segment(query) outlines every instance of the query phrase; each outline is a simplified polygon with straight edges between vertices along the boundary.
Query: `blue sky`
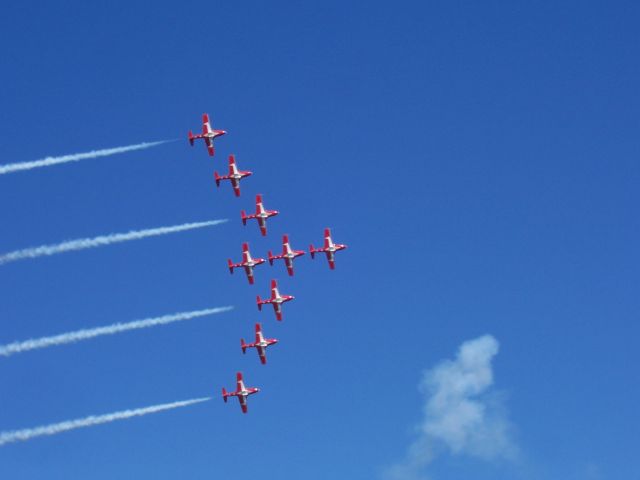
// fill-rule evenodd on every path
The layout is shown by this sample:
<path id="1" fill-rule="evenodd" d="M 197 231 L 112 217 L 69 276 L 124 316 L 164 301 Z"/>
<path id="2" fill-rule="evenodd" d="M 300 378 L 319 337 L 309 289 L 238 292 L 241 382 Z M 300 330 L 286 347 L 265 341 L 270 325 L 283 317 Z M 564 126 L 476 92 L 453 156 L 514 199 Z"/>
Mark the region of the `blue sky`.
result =
<path id="1" fill-rule="evenodd" d="M 455 370 L 463 343 L 489 334 L 500 348 L 482 357 L 493 378 L 470 397 L 507 428 L 504 439 L 517 454 L 480 455 L 468 445 L 456 451 L 441 436 L 423 438 L 432 457 L 419 471 L 434 479 L 558 478 L 569 479 L 630 478 L 640 470 L 636 452 L 640 432 L 638 366 L 639 179 L 640 45 L 637 29 L 640 9 L 636 2 L 378 2 L 328 3 L 132 2 L 117 8 L 108 3 L 79 2 L 6 5 L 0 20 L 1 164 L 178 137 L 178 142 L 128 154 L 0 176 L 0 252 L 95 235 L 220 218 L 231 222 L 212 228 L 0 266 L 0 343 L 199 308 L 235 305 L 231 313 L 0 359 L 0 431 L 213 394 L 211 403 L 0 447 L 0 478 L 256 478 L 385 478 L 422 436 L 415 430 L 431 420 L 434 372 Z M 249 241 L 254 255 L 264 256 L 288 232 L 295 249 L 321 242 L 325 226 L 350 249 L 338 254 L 336 271 L 329 271 L 324 260 L 298 259 L 295 278 L 286 278 L 283 265 L 259 267 L 253 288 L 241 275 L 228 275 L 226 258 L 239 259 L 241 242 Z M 206 110 L 228 135 L 217 140 L 217 157 L 210 159 L 201 145 L 190 149 L 185 136 Z M 239 338 L 250 336 L 256 321 L 281 342 L 270 349 L 268 366 L 240 353 Z M 283 293 L 296 295 L 280 322 L 255 308 L 255 294 L 267 295 L 269 279 L 278 278 Z M 231 387 L 237 370 L 262 391 L 251 398 L 248 416 L 218 398 L 221 386 Z M 213 169 L 225 169 L 227 155 L 234 152 L 240 168 L 253 170 L 237 200 L 228 185 L 215 191 Z M 266 207 L 280 210 L 264 240 L 255 225 L 241 226 L 239 209 L 251 209 L 255 193 L 263 193 Z"/>

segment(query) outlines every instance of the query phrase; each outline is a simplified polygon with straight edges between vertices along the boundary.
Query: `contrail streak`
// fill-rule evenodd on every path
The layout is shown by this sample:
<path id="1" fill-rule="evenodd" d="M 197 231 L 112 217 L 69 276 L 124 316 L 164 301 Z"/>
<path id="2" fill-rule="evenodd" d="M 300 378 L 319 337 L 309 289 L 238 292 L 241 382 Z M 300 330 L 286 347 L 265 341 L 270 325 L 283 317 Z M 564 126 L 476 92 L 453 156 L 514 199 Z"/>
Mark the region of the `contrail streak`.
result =
<path id="1" fill-rule="evenodd" d="M 233 309 L 232 305 L 224 307 L 212 308 L 174 314 L 122 323 L 117 323 L 110 325 L 88 329 L 84 329 L 52 336 L 26 340 L 27 341 L 15 342 L 0 346 L 0 356 L 8 356 L 22 352 L 86 340 L 105 335 L 111 335 L 131 330 L 140 329 L 182 321 L 229 311 Z"/>
<path id="2" fill-rule="evenodd" d="M 164 141 L 144 142 L 133 145 L 91 151 L 89 152 L 72 154 L 55 157 L 48 157 L 38 160 L 25 162 L 0 165 L 0 175 L 25 170 L 29 170 L 37 168 L 50 166 L 65 163 L 113 155 L 132 151 L 145 149 L 149 148 L 173 141 L 174 140 L 162 140 Z"/>
<path id="3" fill-rule="evenodd" d="M 19 441 L 26 441 L 36 437 L 48 435 L 53 435 L 67 431 L 111 422 L 159 412 L 172 409 L 184 407 L 210 400 L 212 397 L 203 397 L 194 399 L 164 404 L 100 415 L 94 415 L 79 419 L 61 422 L 60 423 L 19 430 L 0 432 L 0 446 Z"/>
<path id="4" fill-rule="evenodd" d="M 63 242 L 58 244 L 35 247 L 20 250 L 0 255 L 0 265 L 24 259 L 53 255 L 70 251 L 80 250 L 108 245 L 116 243 L 179 232 L 212 226 L 227 222 L 227 219 L 188 223 L 180 225 L 163 227 L 105 235 L 92 238 L 77 239 Z"/>

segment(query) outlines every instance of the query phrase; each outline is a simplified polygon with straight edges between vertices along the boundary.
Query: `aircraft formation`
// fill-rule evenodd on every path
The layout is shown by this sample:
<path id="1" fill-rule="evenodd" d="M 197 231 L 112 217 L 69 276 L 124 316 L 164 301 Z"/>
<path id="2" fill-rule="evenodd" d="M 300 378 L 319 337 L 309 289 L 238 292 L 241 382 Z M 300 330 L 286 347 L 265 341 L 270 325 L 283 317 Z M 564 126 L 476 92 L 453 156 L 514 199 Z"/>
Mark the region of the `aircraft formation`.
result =
<path id="1" fill-rule="evenodd" d="M 247 225 L 248 220 L 256 220 L 262 236 L 267 236 L 267 220 L 279 214 L 279 210 L 269 210 L 264 207 L 262 195 L 258 193 L 255 200 L 255 213 L 248 214 L 242 209 L 240 215 L 243 225 Z M 282 321 L 283 316 L 282 305 L 296 298 L 292 295 L 284 295 L 279 292 L 277 280 L 273 279 L 270 285 L 270 297 L 262 299 L 260 295 L 255 296 L 258 310 L 262 310 L 263 305 L 272 305 L 277 320 Z M 209 156 L 215 157 L 214 139 L 227 134 L 227 131 L 212 129 L 209 117 L 205 112 L 202 117 L 202 133 L 195 135 L 190 130 L 188 134 L 188 141 L 193 146 L 196 140 L 202 139 L 205 143 Z M 265 262 L 265 258 L 255 258 L 250 254 L 248 242 L 243 242 L 242 247 L 242 261 L 235 263 L 229 258 L 227 264 L 231 275 L 237 267 L 244 269 L 249 284 L 253 285 L 255 281 L 254 269 Z M 223 180 L 230 180 L 235 197 L 241 197 L 240 180 L 252 175 L 251 171 L 239 170 L 233 153 L 228 160 L 228 175 L 221 175 L 214 170 L 214 180 L 218 188 Z M 272 267 L 275 260 L 282 260 L 289 276 L 294 276 L 294 259 L 307 253 L 303 250 L 296 250 L 291 247 L 288 234 L 282 236 L 282 253 L 274 255 L 270 250 L 267 257 L 269 263 Z M 236 372 L 236 391 L 227 391 L 223 386 L 222 391 L 222 398 L 226 404 L 229 397 L 237 397 L 243 413 L 248 412 L 247 397 L 261 391 L 256 387 L 247 387 L 244 382 L 242 372 Z M 279 341 L 274 338 L 265 338 L 260 323 L 255 323 L 255 341 L 247 344 L 243 337 L 240 342 L 243 354 L 250 348 L 256 348 L 261 364 L 267 364 L 266 349 Z M 330 228 L 324 228 L 324 242 L 322 247 L 316 248 L 311 244 L 309 248 L 309 253 L 312 259 L 318 254 L 325 254 L 331 270 L 335 269 L 335 253 L 346 248 L 347 245 L 333 243 Z"/>

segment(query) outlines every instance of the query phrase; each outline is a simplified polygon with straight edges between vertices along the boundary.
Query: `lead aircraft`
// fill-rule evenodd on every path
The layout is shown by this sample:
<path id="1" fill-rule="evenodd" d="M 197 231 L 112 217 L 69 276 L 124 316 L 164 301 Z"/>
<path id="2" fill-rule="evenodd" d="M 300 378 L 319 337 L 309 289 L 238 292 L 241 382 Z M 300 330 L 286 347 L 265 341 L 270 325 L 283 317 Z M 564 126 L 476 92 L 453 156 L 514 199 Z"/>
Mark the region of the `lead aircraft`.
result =
<path id="1" fill-rule="evenodd" d="M 259 310 L 262 310 L 262 305 L 269 304 L 273 305 L 275 314 L 278 321 L 282 321 L 282 304 L 292 300 L 296 297 L 289 295 L 282 295 L 279 293 L 276 280 L 271 280 L 271 298 L 263 300 L 258 294 L 257 299 L 257 305 Z"/>
<path id="2" fill-rule="evenodd" d="M 235 161 L 235 157 L 232 153 L 229 157 L 229 171 L 228 175 L 220 176 L 217 171 L 214 171 L 214 179 L 218 188 L 221 180 L 230 180 L 236 197 L 240 197 L 240 180 L 245 177 L 252 175 L 252 171 L 240 171 L 237 167 Z"/>
<path id="3" fill-rule="evenodd" d="M 329 264 L 330 269 L 335 269 L 335 252 L 342 250 L 347 248 L 347 245 L 341 244 L 334 244 L 331 237 L 331 233 L 329 228 L 325 228 L 324 233 L 324 246 L 321 248 L 315 249 L 313 245 L 310 245 L 309 251 L 312 258 L 313 259 L 316 253 L 325 253 Z"/>
<path id="4" fill-rule="evenodd" d="M 283 235 L 283 243 L 282 254 L 278 255 L 273 255 L 271 251 L 268 252 L 268 258 L 270 265 L 273 265 L 273 261 L 279 259 L 283 259 L 285 263 L 289 276 L 294 276 L 293 261 L 294 259 L 305 254 L 304 250 L 293 250 L 290 245 L 288 235 Z"/>
<path id="5" fill-rule="evenodd" d="M 262 236 L 266 236 L 267 231 L 266 224 L 266 220 L 270 217 L 278 215 L 280 213 L 276 210 L 266 210 L 263 205 L 262 200 L 262 195 L 258 194 L 256 197 L 256 214 L 247 215 L 243 209 L 241 212 L 241 218 L 244 226 L 248 219 L 256 219 L 259 225 Z"/>
<path id="6" fill-rule="evenodd" d="M 243 413 L 247 413 L 247 397 L 251 395 L 260 391 L 260 389 L 256 387 L 246 387 L 243 381 L 242 372 L 237 372 L 236 392 L 227 392 L 223 386 L 222 391 L 222 396 L 225 403 L 227 402 L 228 397 L 236 396 L 239 400 L 240 405 Z"/>
<path id="7" fill-rule="evenodd" d="M 260 323 L 255 323 L 255 342 L 251 343 L 245 343 L 244 339 L 241 339 L 241 347 L 243 354 L 246 353 L 246 348 L 256 348 L 261 362 L 262 364 L 266 364 L 266 348 L 274 344 L 278 343 L 278 339 L 265 339 L 263 335 Z"/>
<path id="8" fill-rule="evenodd" d="M 249 246 L 247 242 L 242 244 L 243 253 L 242 254 L 242 262 L 238 263 L 232 263 L 231 259 L 228 259 L 228 267 L 232 275 L 235 268 L 244 267 L 248 280 L 250 284 L 254 284 L 254 277 L 253 268 L 265 262 L 265 260 L 261 258 L 252 258 L 252 257 L 249 251 Z"/>
<path id="9" fill-rule="evenodd" d="M 227 133 L 225 130 L 216 130 L 211 127 L 208 114 L 204 113 L 202 117 L 202 134 L 194 135 L 191 129 L 188 134 L 188 138 L 192 147 L 194 144 L 194 140 L 199 139 L 204 139 L 206 144 L 209 155 L 213 157 L 215 152 L 213 143 L 214 139 Z"/>

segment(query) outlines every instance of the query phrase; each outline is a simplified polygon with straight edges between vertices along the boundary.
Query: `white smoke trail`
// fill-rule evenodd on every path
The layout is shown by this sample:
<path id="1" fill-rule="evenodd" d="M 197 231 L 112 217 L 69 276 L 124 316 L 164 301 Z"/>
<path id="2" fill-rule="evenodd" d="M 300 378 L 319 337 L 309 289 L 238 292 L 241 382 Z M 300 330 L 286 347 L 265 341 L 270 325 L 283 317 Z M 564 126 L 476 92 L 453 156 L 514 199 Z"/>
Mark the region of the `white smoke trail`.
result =
<path id="1" fill-rule="evenodd" d="M 216 225 L 227 222 L 227 219 L 217 220 L 189 223 L 173 226 L 155 228 L 124 233 L 111 234 L 97 237 L 72 240 L 52 245 L 47 245 L 19 250 L 1 255 L 0 256 L 0 265 L 19 260 L 30 258 L 36 258 L 42 256 L 48 256 L 65 252 L 92 248 L 133 240 L 137 240 L 153 236 L 157 236 Z"/>
<path id="2" fill-rule="evenodd" d="M 26 441 L 36 437 L 48 435 L 53 435 L 67 431 L 111 422 L 168 410 L 178 408 L 184 407 L 211 400 L 211 397 L 203 397 L 194 399 L 158 405 L 95 416 L 95 415 L 90 416 L 80 419 L 65 421 L 60 423 L 32 428 L 12 431 L 0 432 L 0 446 L 19 441 Z"/>
<path id="3" fill-rule="evenodd" d="M 229 311 L 234 308 L 231 306 L 227 306 L 173 314 L 164 316 L 133 321 L 125 323 L 116 323 L 111 325 L 75 331 L 52 336 L 26 340 L 27 341 L 15 342 L 0 346 L 0 356 L 8 356 L 26 351 L 77 342 L 104 335 L 111 335 L 131 330 L 140 329 L 182 321 Z"/>
<path id="4" fill-rule="evenodd" d="M 24 170 L 28 170 L 65 163 L 113 155 L 132 151 L 145 149 L 149 148 L 173 141 L 174 140 L 163 140 L 165 141 L 147 142 L 143 142 L 138 144 L 120 147 L 90 151 L 90 152 L 72 154 L 56 157 L 48 157 L 39 160 L 10 164 L 0 165 L 0 175 Z"/>

